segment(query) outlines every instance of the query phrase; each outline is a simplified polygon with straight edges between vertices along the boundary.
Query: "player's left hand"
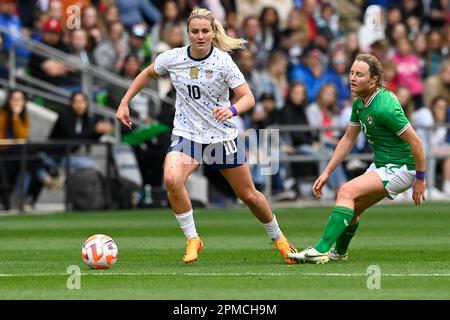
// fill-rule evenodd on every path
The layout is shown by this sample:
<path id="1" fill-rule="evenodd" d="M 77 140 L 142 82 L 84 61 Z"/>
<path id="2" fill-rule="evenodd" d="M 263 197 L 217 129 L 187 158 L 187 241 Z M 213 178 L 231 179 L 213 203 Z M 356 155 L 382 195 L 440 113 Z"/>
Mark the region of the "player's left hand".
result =
<path id="1" fill-rule="evenodd" d="M 214 108 L 212 112 L 212 114 L 217 122 L 221 123 L 233 117 L 233 113 L 232 112 L 229 108 L 225 107 L 220 107 L 218 108 Z"/>
<path id="2" fill-rule="evenodd" d="M 416 205 L 420 205 L 422 201 L 425 201 L 425 199 L 426 183 L 425 179 L 416 179 L 414 183 L 413 188 L 412 198 L 414 201 Z"/>

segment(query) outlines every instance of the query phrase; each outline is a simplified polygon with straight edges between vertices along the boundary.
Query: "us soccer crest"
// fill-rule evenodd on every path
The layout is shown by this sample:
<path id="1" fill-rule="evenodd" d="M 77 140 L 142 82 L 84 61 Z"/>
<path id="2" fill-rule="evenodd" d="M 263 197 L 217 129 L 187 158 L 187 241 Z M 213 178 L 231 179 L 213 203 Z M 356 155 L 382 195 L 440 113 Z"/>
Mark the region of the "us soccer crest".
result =
<path id="1" fill-rule="evenodd" d="M 199 68 L 195 67 L 191 67 L 190 70 L 190 75 L 191 79 L 197 79 L 198 77 L 199 72 Z"/>
<path id="2" fill-rule="evenodd" d="M 367 118 L 367 122 L 371 127 L 374 123 L 374 117 L 371 115 L 370 114 Z"/>
<path id="3" fill-rule="evenodd" d="M 206 69 L 205 74 L 206 79 L 211 80 L 213 77 L 213 71 L 211 70 L 207 70 Z"/>

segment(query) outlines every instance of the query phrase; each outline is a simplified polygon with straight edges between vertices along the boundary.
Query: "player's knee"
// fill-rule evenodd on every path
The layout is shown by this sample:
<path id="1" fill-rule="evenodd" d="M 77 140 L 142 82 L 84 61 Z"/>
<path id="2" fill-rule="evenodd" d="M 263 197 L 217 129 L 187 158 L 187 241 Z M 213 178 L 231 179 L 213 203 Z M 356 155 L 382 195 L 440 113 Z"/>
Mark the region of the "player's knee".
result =
<path id="1" fill-rule="evenodd" d="M 164 183 L 166 187 L 167 190 L 172 191 L 170 190 L 175 190 L 181 187 L 182 186 L 181 179 L 178 179 L 173 173 L 169 171 L 165 171 L 164 174 Z"/>
<path id="2" fill-rule="evenodd" d="M 257 204 L 258 200 L 258 192 L 255 188 L 255 190 L 248 189 L 238 194 L 238 196 L 246 205 L 253 206 Z"/>
<path id="3" fill-rule="evenodd" d="M 356 194 L 357 190 L 356 189 L 353 185 L 347 183 L 343 185 L 342 185 L 339 190 L 337 196 L 337 200 L 351 200 L 355 199 Z"/>

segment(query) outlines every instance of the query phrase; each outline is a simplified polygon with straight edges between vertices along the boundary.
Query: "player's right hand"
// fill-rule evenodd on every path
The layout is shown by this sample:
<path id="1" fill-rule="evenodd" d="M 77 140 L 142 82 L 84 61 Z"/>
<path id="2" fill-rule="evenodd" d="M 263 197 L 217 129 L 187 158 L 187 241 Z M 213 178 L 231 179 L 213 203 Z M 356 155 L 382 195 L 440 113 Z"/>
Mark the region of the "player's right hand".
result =
<path id="1" fill-rule="evenodd" d="M 322 195 L 322 189 L 326 182 L 328 181 L 329 177 L 329 173 L 327 172 L 323 172 L 316 180 L 313 185 L 312 190 L 313 194 L 318 198 L 320 198 Z"/>
<path id="2" fill-rule="evenodd" d="M 127 127 L 131 130 L 131 124 L 132 124 L 130 116 L 129 111 L 128 105 L 126 104 L 121 103 L 118 108 L 117 112 L 116 113 L 116 119 L 123 125 Z"/>

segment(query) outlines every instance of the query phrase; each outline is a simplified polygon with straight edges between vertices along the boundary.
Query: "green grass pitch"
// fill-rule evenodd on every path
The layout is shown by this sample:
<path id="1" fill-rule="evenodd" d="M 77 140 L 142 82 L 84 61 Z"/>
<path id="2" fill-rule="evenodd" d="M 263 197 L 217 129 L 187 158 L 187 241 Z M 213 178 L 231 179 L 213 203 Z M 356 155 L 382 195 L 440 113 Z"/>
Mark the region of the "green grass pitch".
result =
<path id="1" fill-rule="evenodd" d="M 247 210 L 195 210 L 197 229 L 206 245 L 197 264 L 184 265 L 181 260 L 185 247 L 185 240 L 170 210 L 78 213 L 0 217 L 0 299 L 164 299 L 173 300 L 196 299 L 285 299 L 289 300 L 306 299 L 450 299 L 450 205 L 427 204 L 422 206 L 375 206 L 362 217 L 357 236 L 352 241 L 349 262 L 331 262 L 325 265 L 286 265 L 268 239 L 262 226 Z M 330 212 L 330 208 L 301 208 L 276 210 L 279 223 L 290 240 L 300 248 L 313 244 L 319 239 Z M 89 270 L 81 260 L 81 246 L 85 239 L 95 233 L 103 233 L 112 237 L 119 246 L 119 260 L 110 270 Z M 65 272 L 71 264 L 81 267 L 81 289 L 69 290 L 66 285 L 69 275 Z M 378 266 L 381 272 L 380 289 L 368 289 L 368 267 Z"/>

